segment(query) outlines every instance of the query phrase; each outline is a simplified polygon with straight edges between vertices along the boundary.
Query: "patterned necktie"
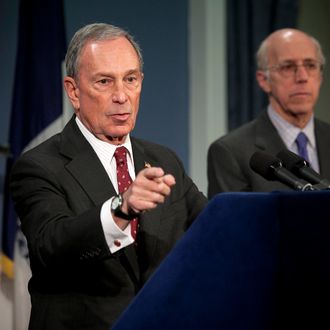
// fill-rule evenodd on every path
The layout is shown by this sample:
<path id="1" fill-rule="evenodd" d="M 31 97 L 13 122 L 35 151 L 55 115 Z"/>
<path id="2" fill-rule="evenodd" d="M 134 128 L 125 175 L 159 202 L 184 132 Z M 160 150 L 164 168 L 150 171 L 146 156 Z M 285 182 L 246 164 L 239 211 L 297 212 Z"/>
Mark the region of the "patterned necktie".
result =
<path id="1" fill-rule="evenodd" d="M 309 161 L 308 158 L 307 145 L 308 139 L 306 135 L 302 132 L 300 132 L 297 137 L 296 140 L 297 145 L 298 149 L 298 154 L 307 161 Z"/>
<path id="2" fill-rule="evenodd" d="M 126 191 L 132 182 L 132 180 L 129 174 L 127 163 L 127 150 L 126 148 L 122 146 L 123 147 L 118 147 L 115 152 L 114 156 L 116 160 L 117 170 L 117 174 L 118 190 L 120 194 L 121 194 Z M 138 226 L 138 219 L 136 218 L 130 221 L 131 227 L 131 234 L 135 241 L 136 239 L 137 232 Z"/>

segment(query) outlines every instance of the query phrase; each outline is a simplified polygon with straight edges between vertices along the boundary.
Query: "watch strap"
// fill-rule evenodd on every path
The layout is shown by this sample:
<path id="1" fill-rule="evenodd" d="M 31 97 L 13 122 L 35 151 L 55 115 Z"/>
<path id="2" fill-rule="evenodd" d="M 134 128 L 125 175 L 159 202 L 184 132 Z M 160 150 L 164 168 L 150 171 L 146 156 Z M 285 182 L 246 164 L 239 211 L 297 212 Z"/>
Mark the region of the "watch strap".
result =
<path id="1" fill-rule="evenodd" d="M 122 211 L 121 206 L 122 206 L 122 202 L 113 210 L 115 216 L 122 218 L 122 219 L 130 221 L 138 217 L 140 215 L 137 213 L 128 213 L 128 214 Z M 120 198 L 120 200 L 123 201 L 123 198 L 121 194 L 120 194 L 115 197 L 116 198 Z"/>

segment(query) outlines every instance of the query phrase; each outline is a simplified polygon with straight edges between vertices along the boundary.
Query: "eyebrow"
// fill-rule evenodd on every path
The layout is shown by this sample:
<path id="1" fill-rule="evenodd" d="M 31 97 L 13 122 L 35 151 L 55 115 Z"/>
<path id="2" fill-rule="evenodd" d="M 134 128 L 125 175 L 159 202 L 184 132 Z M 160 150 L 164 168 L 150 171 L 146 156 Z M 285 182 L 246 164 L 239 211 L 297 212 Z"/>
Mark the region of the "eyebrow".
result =
<path id="1" fill-rule="evenodd" d="M 96 73 L 92 76 L 96 77 L 96 78 L 105 76 L 106 77 L 114 77 L 115 75 L 114 73 L 103 71 L 103 72 L 101 71 Z M 137 73 L 141 73 L 141 70 L 137 68 L 138 69 L 131 69 L 127 71 L 122 75 L 124 76 L 128 76 L 126 75 Z"/>
<path id="2" fill-rule="evenodd" d="M 288 63 L 300 61 L 300 60 L 299 60 L 291 59 L 288 59 L 280 61 L 280 63 Z M 305 58 L 301 59 L 302 62 L 303 61 L 318 61 L 318 59 L 317 58 L 313 58 L 307 57 L 309 58 Z"/>

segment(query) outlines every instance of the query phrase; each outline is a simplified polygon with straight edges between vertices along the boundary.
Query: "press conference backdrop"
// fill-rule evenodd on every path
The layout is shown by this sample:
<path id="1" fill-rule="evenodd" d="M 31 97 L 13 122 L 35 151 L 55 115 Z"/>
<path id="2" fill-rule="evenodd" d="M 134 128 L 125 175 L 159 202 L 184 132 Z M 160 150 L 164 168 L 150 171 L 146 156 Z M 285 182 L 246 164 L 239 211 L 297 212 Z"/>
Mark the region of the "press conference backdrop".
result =
<path id="1" fill-rule="evenodd" d="M 111 0 L 95 0 L 92 4 L 86 0 L 64 0 L 66 21 L 66 32 L 68 41 L 76 29 L 85 24 L 95 21 L 105 21 L 120 25 L 128 29 L 135 35 L 142 46 L 146 64 L 144 85 L 139 118 L 135 133 L 145 138 L 168 145 L 178 153 L 187 169 L 192 175 L 202 190 L 206 191 L 205 161 L 200 156 L 211 141 L 226 132 L 226 86 L 223 77 L 226 73 L 224 65 L 225 59 L 225 31 L 221 31 L 225 23 L 224 13 L 226 0 L 219 1 L 215 0 L 202 1 L 198 0 L 186 0 L 182 1 L 168 0 L 151 1 L 147 0 L 118 2 Z M 7 144 L 17 41 L 18 10 L 19 0 L 2 0 L 0 4 L 0 41 L 3 46 L 0 55 L 0 68 L 2 75 L 0 94 L 1 103 L 0 112 L 0 145 Z M 319 39 L 330 62 L 330 44 L 328 34 L 330 23 L 327 18 L 330 13 L 330 3 L 326 0 L 311 2 L 307 0 L 300 0 L 298 27 L 311 33 Z M 330 121 L 330 113 L 328 109 L 330 94 L 326 92 L 330 88 L 329 65 L 325 73 L 325 78 L 316 112 L 321 118 Z M 4 169 L 4 157 L 0 157 L 0 193 L 2 193 Z M 212 78 L 213 70 L 217 78 Z M 2 208 L 2 198 L 0 198 L 0 208 Z"/>
<path id="2" fill-rule="evenodd" d="M 224 14 L 226 1 L 210 0 L 205 1 L 197 0 L 163 0 L 153 1 L 147 0 L 118 2 L 113 0 L 96 0 L 92 2 L 85 0 L 64 0 L 67 38 L 69 41 L 75 30 L 87 23 L 104 21 L 122 26 L 131 32 L 142 46 L 145 63 L 145 77 L 140 112 L 135 134 L 169 146 L 177 152 L 186 167 L 202 190 L 206 190 L 206 160 L 202 156 L 208 144 L 217 137 L 225 133 L 226 129 L 225 77 L 226 71 L 224 66 L 225 48 Z M 0 71 L 2 75 L 0 93 L 0 145 L 5 145 L 8 139 L 9 121 L 15 64 L 18 26 L 18 12 L 19 0 L 2 0 L 0 4 L 0 40 L 2 47 L 0 54 Z M 330 11 L 330 4 L 325 0 L 314 2 L 302 0 L 298 26 L 317 36 L 323 45 L 326 55 L 330 53 L 328 37 L 329 25 L 327 18 Z M 328 83 L 326 77 L 317 112 L 324 119 L 330 121 L 328 107 L 330 96 L 325 90 Z M 5 157 L 0 155 L 0 211 L 2 216 L 2 192 L 5 167 Z M 0 313 L 0 319 L 3 319 L 3 309 Z"/>
<path id="3" fill-rule="evenodd" d="M 105 21 L 122 26 L 132 32 L 141 44 L 145 61 L 145 77 L 139 117 L 135 134 L 167 145 L 178 153 L 187 169 L 193 176 L 203 191 L 206 187 L 206 174 L 202 173 L 205 168 L 202 160 L 198 160 L 198 149 L 205 148 L 209 142 L 226 131 L 225 99 L 225 86 L 211 89 L 212 81 L 207 80 L 212 67 L 224 76 L 226 72 L 222 66 L 225 59 L 221 57 L 225 51 L 214 47 L 213 43 L 222 43 L 220 47 L 225 44 L 225 33 L 216 39 L 216 34 L 210 35 L 215 26 L 199 25 L 198 21 L 211 21 L 209 15 L 217 9 L 213 17 L 224 19 L 225 1 L 207 0 L 209 1 L 191 0 L 178 1 L 172 0 L 163 0 L 155 1 L 143 0 L 139 1 L 129 0 L 123 3 L 111 0 L 95 0 L 92 5 L 88 0 L 65 0 L 66 32 L 69 41 L 76 29 L 85 24 L 96 21 Z M 3 45 L 0 56 L 0 68 L 2 75 L 0 94 L 1 103 L 0 114 L 0 145 L 6 145 L 8 138 L 8 134 L 17 40 L 18 10 L 19 0 L 5 0 L 0 2 L 0 40 Z M 311 2 L 307 0 L 300 0 L 298 26 L 316 36 L 321 42 L 326 54 L 330 54 L 330 42 L 327 36 L 330 24 L 327 19 L 330 9 L 330 3 L 326 0 Z M 321 118 L 330 121 L 330 114 L 327 106 L 330 102 L 330 94 L 325 92 L 330 88 L 329 71 L 327 67 L 325 78 L 316 112 Z M 2 193 L 5 158 L 0 156 L 0 191 Z M 198 48 L 204 49 L 201 58 L 195 58 Z M 211 90 L 201 94 L 199 80 L 202 80 L 203 88 Z M 210 97 L 219 103 L 209 102 Z M 203 140 L 203 144 L 198 144 L 198 138 Z M 194 151 L 197 155 L 194 159 L 191 155 Z M 214 56 L 212 66 L 208 64 Z M 223 3 L 214 7 L 215 2 Z M 207 35 L 210 41 L 204 40 Z M 214 64 L 219 68 L 214 68 Z"/>

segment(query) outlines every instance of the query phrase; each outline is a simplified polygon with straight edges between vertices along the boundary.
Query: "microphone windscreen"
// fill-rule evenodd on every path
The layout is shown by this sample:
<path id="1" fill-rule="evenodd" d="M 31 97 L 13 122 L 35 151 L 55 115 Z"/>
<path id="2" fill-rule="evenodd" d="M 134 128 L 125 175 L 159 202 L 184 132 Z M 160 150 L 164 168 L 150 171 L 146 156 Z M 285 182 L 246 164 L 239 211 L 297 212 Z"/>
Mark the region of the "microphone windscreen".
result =
<path id="1" fill-rule="evenodd" d="M 283 166 L 288 170 L 299 177 L 301 177 L 314 184 L 321 184 L 320 189 L 329 189 L 330 185 L 330 181 L 321 177 L 319 173 L 312 169 L 307 161 L 298 155 L 288 150 L 283 150 L 277 154 L 277 157 L 281 159 Z"/>
<path id="2" fill-rule="evenodd" d="M 294 153 L 286 149 L 281 151 L 277 154 L 277 156 L 282 162 L 285 167 L 290 171 L 294 171 L 296 167 L 309 166 L 309 164 L 301 157 Z"/>
<path id="3" fill-rule="evenodd" d="M 283 166 L 282 165 L 280 159 L 277 158 L 267 153 L 261 151 L 257 151 L 251 156 L 250 161 L 250 165 L 251 169 L 265 178 L 269 180 L 273 180 L 275 179 L 274 174 L 274 168 Z"/>

